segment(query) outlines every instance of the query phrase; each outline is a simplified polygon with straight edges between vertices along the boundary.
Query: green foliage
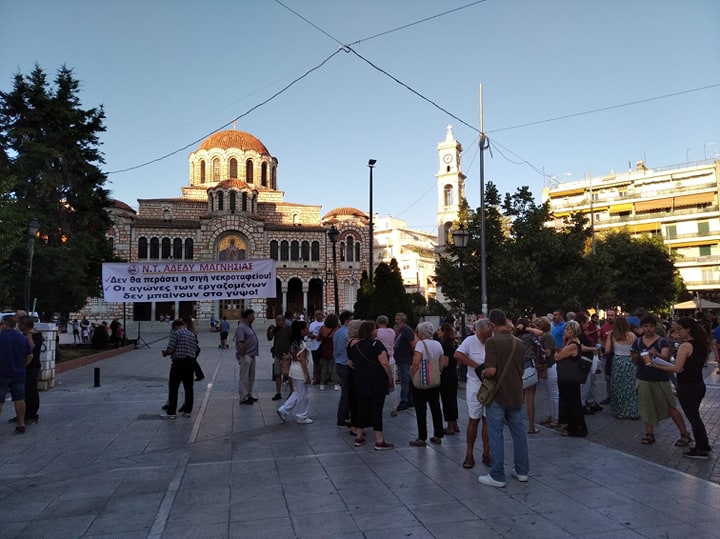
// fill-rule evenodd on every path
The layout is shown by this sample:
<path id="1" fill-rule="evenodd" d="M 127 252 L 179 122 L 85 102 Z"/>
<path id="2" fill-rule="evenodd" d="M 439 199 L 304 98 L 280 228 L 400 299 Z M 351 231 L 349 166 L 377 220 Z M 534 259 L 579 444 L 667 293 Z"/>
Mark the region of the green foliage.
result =
<path id="1" fill-rule="evenodd" d="M 375 270 L 374 282 L 371 286 L 364 271 L 361 281 L 361 288 L 358 294 L 358 300 L 354 306 L 355 318 L 374 320 L 383 313 L 392 320 L 397 312 L 403 312 L 407 314 L 409 324 L 417 319 L 412 304 L 404 288 L 401 272 L 396 260 L 392 259 L 390 263 L 380 263 Z"/>
<path id="2" fill-rule="evenodd" d="M 548 204 L 537 205 L 529 189 L 524 186 L 500 198 L 494 184 L 488 183 L 485 195 L 487 291 L 489 308 L 500 307 L 512 316 L 546 313 L 556 308 L 569 310 L 618 304 L 629 310 L 641 305 L 650 310 L 661 310 L 672 304 L 683 291 L 682 281 L 662 243 L 649 237 L 633 238 L 625 231 L 596 238 L 595 253 L 592 248 L 591 231 L 584 216 L 575 213 L 559 229 L 548 226 L 552 216 Z M 449 245 L 437 265 L 436 282 L 448 299 L 453 313 L 459 313 L 464 299 L 467 312 L 481 313 L 481 273 L 480 248 L 481 220 L 478 211 L 468 211 L 464 222 L 471 235 L 469 246 L 465 250 Z"/>
<path id="3" fill-rule="evenodd" d="M 100 168 L 104 162 L 100 149 L 99 133 L 106 131 L 103 123 L 105 116 L 102 108 L 82 109 L 79 98 L 79 82 L 74 78 L 71 70 L 63 66 L 58 71 L 51 86 L 43 70 L 37 64 L 30 75 L 15 74 L 12 91 L 0 93 L 0 141 L 2 148 L 0 163 L 0 201 L 2 212 L 0 242 L 3 246 L 0 264 L 4 278 L 0 283 L 0 302 L 15 306 L 23 305 L 27 246 L 26 225 L 33 217 L 40 221 L 40 231 L 36 240 L 31 289 L 38 300 L 38 309 L 48 314 L 77 310 L 85 304 L 87 297 L 100 295 L 101 262 L 112 260 L 112 247 L 105 235 L 112 223 L 106 209 L 111 205 L 105 185 L 106 177 Z"/>

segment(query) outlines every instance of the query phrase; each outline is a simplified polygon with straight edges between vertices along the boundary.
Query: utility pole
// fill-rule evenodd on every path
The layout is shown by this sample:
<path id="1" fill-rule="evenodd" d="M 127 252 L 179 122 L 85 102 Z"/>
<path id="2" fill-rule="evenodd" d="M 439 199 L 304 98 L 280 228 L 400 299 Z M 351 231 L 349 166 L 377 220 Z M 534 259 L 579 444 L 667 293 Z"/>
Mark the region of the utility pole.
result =
<path id="1" fill-rule="evenodd" d="M 483 114 L 482 83 L 479 86 L 479 131 L 480 131 L 479 144 L 480 191 L 481 234 L 481 291 L 482 313 L 483 317 L 487 317 L 488 313 L 487 282 L 486 251 L 486 235 L 485 231 L 486 225 L 485 199 L 484 162 L 484 151 L 489 144 L 486 138 L 483 128 Z"/>

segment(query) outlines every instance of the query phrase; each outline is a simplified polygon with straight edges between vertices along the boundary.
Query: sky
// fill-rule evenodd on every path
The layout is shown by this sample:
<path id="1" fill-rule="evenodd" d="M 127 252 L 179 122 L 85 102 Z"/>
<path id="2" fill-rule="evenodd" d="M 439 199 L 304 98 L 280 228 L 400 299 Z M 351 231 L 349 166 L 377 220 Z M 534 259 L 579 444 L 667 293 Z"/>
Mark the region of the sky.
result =
<path id="1" fill-rule="evenodd" d="M 483 86 L 483 127 L 491 145 L 485 153 L 485 182 L 494 181 L 502 194 L 527 185 L 540 203 L 543 185 L 626 170 L 643 158 L 651 169 L 720 156 L 720 3 L 715 0 L 484 0 L 280 0 L 207 0 L 0 0 L 0 91 L 11 91 L 15 73 L 29 74 L 36 63 L 52 77 L 64 63 L 79 81 L 82 108 L 104 106 L 106 132 L 100 135 L 111 196 L 137 208 L 137 199 L 178 197 L 189 182 L 188 154 L 208 135 L 237 118 L 236 128 L 256 135 L 278 161 L 278 185 L 289 202 L 322 205 L 321 215 L 336 207 L 351 206 L 368 212 L 368 159 L 375 159 L 373 212 L 406 220 L 410 227 L 429 232 L 436 229 L 438 149 L 449 124 L 462 145 L 466 196 L 471 207 L 480 206 L 478 139 L 480 111 L 479 84 Z M 271 98 L 298 78 L 288 90 Z"/>

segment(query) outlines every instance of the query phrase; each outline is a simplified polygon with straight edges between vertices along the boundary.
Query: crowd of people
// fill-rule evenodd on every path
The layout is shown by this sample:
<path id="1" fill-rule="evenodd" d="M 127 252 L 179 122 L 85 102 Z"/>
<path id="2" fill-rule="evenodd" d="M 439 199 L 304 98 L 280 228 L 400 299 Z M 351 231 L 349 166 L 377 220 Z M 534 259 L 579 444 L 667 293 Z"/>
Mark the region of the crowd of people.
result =
<path id="1" fill-rule="evenodd" d="M 309 324 L 290 312 L 277 316 L 265 335 L 272 344 L 274 392 L 272 400 L 283 400 L 283 383 L 290 393 L 276 411 L 281 420 L 306 425 L 314 423 L 310 416 L 312 385 L 323 391 L 332 386 L 338 393 L 336 425 L 353 433 L 355 447 L 366 445 L 366 430 L 373 430 L 375 450 L 381 451 L 395 448 L 384 436 L 383 419 L 386 403 L 391 418 L 406 410 L 415 409 L 417 436 L 408 442 L 413 448 L 442 443 L 444 437 L 461 432 L 458 423 L 458 366 L 466 367 L 465 399 L 468 411 L 465 458 L 462 467 L 475 467 L 475 445 L 480 432 L 483 463 L 490 471 L 478 479 L 484 486 L 505 487 L 504 431 L 507 424 L 513 443 L 513 477 L 522 482 L 528 480 L 529 466 L 527 437 L 540 432 L 537 425 L 556 430 L 561 436 L 583 437 L 588 435 L 586 417 L 609 407 L 615 419 L 641 422 L 644 428 L 641 444 L 655 444 L 654 428 L 662 419 L 671 418 L 679 430 L 676 444 L 687 458 L 707 459 L 711 450 L 699 409 L 705 393 L 703 369 L 711 352 L 718 356 L 719 325 L 713 328 L 706 316 L 686 317 L 669 322 L 639 310 L 628 316 L 608 308 L 604 322 L 594 314 L 556 310 L 545 316 L 522 317 L 513 322 L 500 309 L 493 309 L 487 317 L 476 321 L 465 339 L 459 338 L 451 318 L 438 326 L 422 321 L 413 331 L 404 312 L 395 314 L 392 328 L 389 316 L 381 315 L 375 320 L 355 320 L 350 311 L 326 315 L 318 309 Z M 179 383 L 185 385 L 185 403 L 178 409 L 189 416 L 192 408 L 192 376 L 199 351 L 196 336 L 179 320 L 164 355 L 172 356 L 167 416 L 175 416 Z M 259 353 L 259 338 L 253 327 L 255 313 L 250 309 L 244 311 L 233 336 L 239 369 L 239 397 L 242 405 L 254 405 L 255 363 Z M 496 392 L 484 406 L 478 398 L 493 379 Z M 607 398 L 598 402 L 596 380 L 603 372 Z M 227 347 L 229 327 L 221 328 L 221 348 Z M 542 388 L 543 401 L 536 404 L 537 388 Z M 675 405 L 676 394 L 686 418 Z M 536 418 L 537 408 L 546 412 Z M 686 429 L 685 417 L 693 432 Z"/>

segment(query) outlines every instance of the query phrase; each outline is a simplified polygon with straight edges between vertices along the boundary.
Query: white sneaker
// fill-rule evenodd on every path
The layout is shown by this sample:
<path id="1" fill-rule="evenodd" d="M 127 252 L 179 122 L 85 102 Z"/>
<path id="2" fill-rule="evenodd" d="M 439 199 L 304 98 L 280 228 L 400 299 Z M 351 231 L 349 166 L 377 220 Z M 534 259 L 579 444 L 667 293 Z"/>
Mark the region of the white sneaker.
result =
<path id="1" fill-rule="evenodd" d="M 334 390 L 337 391 L 339 391 L 341 389 L 340 386 L 341 385 L 335 384 L 334 386 Z"/>
<path id="2" fill-rule="evenodd" d="M 300 418 L 302 419 L 297 419 L 297 423 L 300 424 L 312 424 L 314 421 L 310 418 Z"/>
<path id="3" fill-rule="evenodd" d="M 523 482 L 528 482 L 528 475 L 524 475 L 518 474 L 514 469 L 511 473 L 511 476 L 517 479 L 518 481 Z"/>
<path id="4" fill-rule="evenodd" d="M 484 485 L 498 488 L 502 488 L 506 486 L 505 482 L 498 481 L 494 480 L 488 473 L 488 475 L 480 476 L 478 478 L 479 483 Z"/>
<path id="5" fill-rule="evenodd" d="M 286 414 L 282 411 L 279 409 L 277 409 L 276 412 L 279 417 L 283 422 L 287 422 L 288 419 Z"/>
<path id="6" fill-rule="evenodd" d="M 319 390 L 324 391 L 326 388 L 326 386 L 321 384 L 319 387 Z"/>

